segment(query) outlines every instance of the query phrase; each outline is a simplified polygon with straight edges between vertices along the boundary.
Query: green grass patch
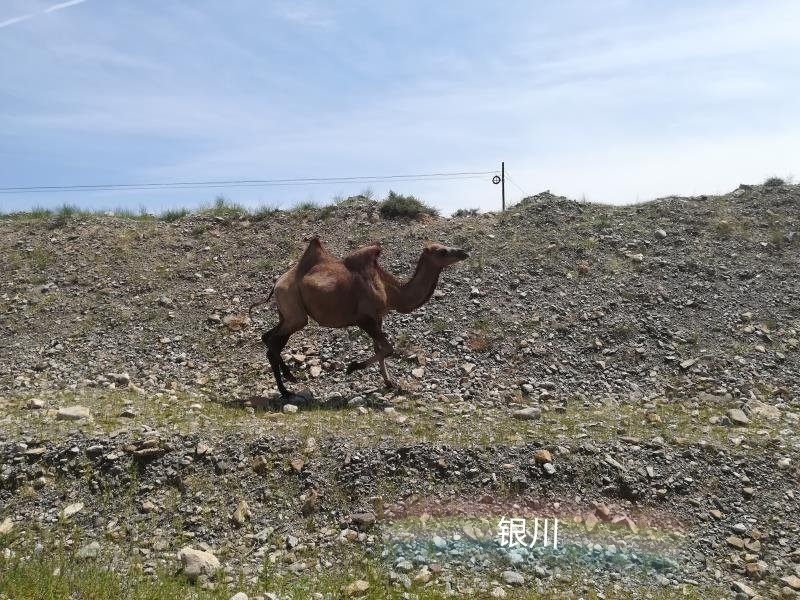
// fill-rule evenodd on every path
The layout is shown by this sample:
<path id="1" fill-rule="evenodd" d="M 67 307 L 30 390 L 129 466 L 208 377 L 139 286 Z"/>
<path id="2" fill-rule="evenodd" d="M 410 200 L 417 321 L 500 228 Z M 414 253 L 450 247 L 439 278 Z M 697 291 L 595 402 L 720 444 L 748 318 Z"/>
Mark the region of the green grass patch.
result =
<path id="1" fill-rule="evenodd" d="M 258 206 L 254 211 L 253 210 L 250 216 L 253 221 L 262 221 L 272 216 L 280 210 L 277 206 L 273 205 L 265 205 L 267 204 Z"/>
<path id="2" fill-rule="evenodd" d="M 471 208 L 467 209 L 459 209 L 454 212 L 452 216 L 458 218 L 470 217 L 474 217 L 478 216 L 480 211 L 476 208 Z"/>
<path id="3" fill-rule="evenodd" d="M 413 219 L 418 218 L 424 215 L 438 216 L 439 212 L 438 210 L 424 203 L 412 195 L 406 196 L 390 191 L 387 199 L 380 203 L 379 210 L 381 217 L 388 219 Z"/>
<path id="4" fill-rule="evenodd" d="M 168 223 L 175 222 L 182 219 L 186 217 L 190 214 L 188 210 L 184 208 L 176 208 L 172 209 L 169 209 L 161 213 L 159 217 L 160 220 Z"/>
<path id="5" fill-rule="evenodd" d="M 208 216 L 220 217 L 229 219 L 234 218 L 238 218 L 247 215 L 247 211 L 242 205 L 230 201 L 223 196 L 218 196 L 211 206 L 201 209 L 201 215 Z"/>

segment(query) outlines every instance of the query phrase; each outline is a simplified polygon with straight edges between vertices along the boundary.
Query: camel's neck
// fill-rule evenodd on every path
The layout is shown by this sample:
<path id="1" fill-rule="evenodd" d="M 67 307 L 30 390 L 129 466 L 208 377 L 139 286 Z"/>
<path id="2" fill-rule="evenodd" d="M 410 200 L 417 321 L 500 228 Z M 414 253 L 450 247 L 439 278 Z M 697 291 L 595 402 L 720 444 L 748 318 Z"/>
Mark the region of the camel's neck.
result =
<path id="1" fill-rule="evenodd" d="M 415 273 L 408 281 L 402 282 L 389 273 L 382 271 L 382 276 L 387 293 L 388 308 L 404 313 L 409 313 L 426 303 L 432 295 L 437 284 L 441 269 L 432 265 L 423 255 L 419 261 Z"/>

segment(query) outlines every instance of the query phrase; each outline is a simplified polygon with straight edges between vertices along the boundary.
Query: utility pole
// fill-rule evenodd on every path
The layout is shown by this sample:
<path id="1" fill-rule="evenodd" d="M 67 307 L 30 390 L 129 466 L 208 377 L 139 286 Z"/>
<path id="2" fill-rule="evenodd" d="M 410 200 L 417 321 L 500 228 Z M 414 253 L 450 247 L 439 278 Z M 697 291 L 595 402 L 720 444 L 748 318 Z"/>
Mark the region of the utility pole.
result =
<path id="1" fill-rule="evenodd" d="M 501 164 L 501 184 L 502 206 L 502 211 L 505 212 L 505 181 L 504 160 Z"/>

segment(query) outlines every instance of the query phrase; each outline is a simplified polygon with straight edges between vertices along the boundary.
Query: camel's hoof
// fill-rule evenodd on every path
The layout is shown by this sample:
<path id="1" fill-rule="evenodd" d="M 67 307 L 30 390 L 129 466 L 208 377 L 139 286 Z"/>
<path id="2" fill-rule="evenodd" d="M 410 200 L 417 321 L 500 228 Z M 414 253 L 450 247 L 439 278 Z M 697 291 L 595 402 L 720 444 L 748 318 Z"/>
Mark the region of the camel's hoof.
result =
<path id="1" fill-rule="evenodd" d="M 351 362 L 346 368 L 346 374 L 350 374 L 355 371 L 361 368 L 360 364 L 357 362 Z"/>

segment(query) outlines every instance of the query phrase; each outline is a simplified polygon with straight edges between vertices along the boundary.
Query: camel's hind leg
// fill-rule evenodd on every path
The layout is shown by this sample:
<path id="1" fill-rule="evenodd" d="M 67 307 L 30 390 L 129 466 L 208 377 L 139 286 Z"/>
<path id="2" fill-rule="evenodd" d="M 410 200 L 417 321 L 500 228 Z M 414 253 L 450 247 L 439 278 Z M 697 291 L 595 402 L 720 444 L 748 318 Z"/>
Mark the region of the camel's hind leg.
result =
<path id="1" fill-rule="evenodd" d="M 278 389 L 282 396 L 288 397 L 293 394 L 284 386 L 283 377 L 288 381 L 297 381 L 283 360 L 281 353 L 291 335 L 305 327 L 308 321 L 307 315 L 289 322 L 279 310 L 280 319 L 278 325 L 262 335 L 262 340 L 267 348 L 267 356 L 275 378 Z"/>
<path id="2" fill-rule="evenodd" d="M 373 356 L 363 361 L 355 361 L 350 363 L 346 370 L 348 374 L 356 370 L 362 369 L 379 361 L 381 374 L 387 387 L 393 388 L 397 387 L 388 376 L 385 364 L 385 358 L 393 356 L 394 350 L 386 335 L 382 331 L 382 326 L 381 322 L 374 320 L 360 322 L 358 326 L 368 334 L 373 341 L 375 353 Z"/>

